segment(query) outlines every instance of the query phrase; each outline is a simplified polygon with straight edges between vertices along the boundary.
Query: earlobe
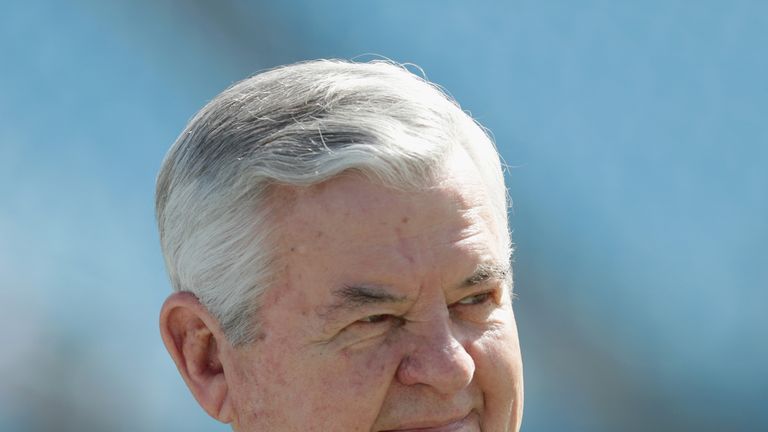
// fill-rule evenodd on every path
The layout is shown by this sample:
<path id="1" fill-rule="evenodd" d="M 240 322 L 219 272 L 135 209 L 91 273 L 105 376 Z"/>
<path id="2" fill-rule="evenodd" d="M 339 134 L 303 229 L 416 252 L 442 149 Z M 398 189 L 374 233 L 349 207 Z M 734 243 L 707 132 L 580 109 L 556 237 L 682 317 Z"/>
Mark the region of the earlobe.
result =
<path id="1" fill-rule="evenodd" d="M 163 341 L 185 382 L 197 401 L 209 415 L 224 423 L 229 423 L 233 420 L 229 399 L 229 393 L 222 359 L 228 343 L 217 321 L 191 292 L 175 292 L 169 296 L 162 307 L 160 317 L 160 329 Z"/>

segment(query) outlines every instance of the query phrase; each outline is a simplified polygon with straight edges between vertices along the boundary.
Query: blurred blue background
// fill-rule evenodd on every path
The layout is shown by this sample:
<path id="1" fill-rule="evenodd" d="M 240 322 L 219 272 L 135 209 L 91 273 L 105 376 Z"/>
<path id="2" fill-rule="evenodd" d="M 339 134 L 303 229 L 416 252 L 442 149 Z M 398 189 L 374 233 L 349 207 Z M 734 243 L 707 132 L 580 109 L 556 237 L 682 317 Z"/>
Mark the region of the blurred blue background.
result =
<path id="1" fill-rule="evenodd" d="M 195 111 L 226 86 L 262 69 L 304 59 L 375 54 L 418 65 L 492 131 L 509 168 L 507 179 L 514 205 L 510 218 L 516 243 L 517 312 L 526 369 L 525 431 L 768 431 L 768 50 L 768 2 L 755 1 L 372 1 L 77 1 L 4 1 L 0 6 L 0 328 L 0 431 L 224 431 L 195 404 L 161 344 L 156 325 L 159 308 L 170 289 L 163 268 L 153 216 L 153 181 L 166 150 Z"/>

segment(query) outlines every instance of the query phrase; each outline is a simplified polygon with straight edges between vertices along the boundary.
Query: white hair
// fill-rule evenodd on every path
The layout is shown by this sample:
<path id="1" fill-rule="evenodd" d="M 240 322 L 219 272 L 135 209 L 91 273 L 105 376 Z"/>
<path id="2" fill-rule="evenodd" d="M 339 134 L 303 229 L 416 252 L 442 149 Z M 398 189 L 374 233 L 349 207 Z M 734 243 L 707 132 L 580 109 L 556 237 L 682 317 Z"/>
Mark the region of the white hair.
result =
<path id="1" fill-rule="evenodd" d="M 258 333 L 257 314 L 262 293 L 274 284 L 280 258 L 273 253 L 278 222 L 275 218 L 279 199 L 272 199 L 277 185 L 300 187 L 315 184 L 352 169 L 379 183 L 396 188 L 418 188 L 430 186 L 446 157 L 459 146 L 469 155 L 487 187 L 509 259 L 511 247 L 507 225 L 507 197 L 498 153 L 484 130 L 438 87 L 409 72 L 405 67 L 385 61 L 358 63 L 335 60 L 319 60 L 275 68 L 242 81 L 222 92 L 196 114 L 168 152 L 157 180 L 156 213 L 165 261 L 174 291 L 191 291 L 220 322 L 228 339 L 236 346 L 252 342 Z"/>

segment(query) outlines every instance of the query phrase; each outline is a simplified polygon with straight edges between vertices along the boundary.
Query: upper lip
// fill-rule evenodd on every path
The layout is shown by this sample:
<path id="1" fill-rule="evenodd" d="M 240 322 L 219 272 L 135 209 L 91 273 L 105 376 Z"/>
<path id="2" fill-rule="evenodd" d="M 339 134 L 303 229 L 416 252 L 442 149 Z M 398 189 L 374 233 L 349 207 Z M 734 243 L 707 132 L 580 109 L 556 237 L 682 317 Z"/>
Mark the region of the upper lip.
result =
<path id="1" fill-rule="evenodd" d="M 450 425 L 453 423 L 461 421 L 465 419 L 470 415 L 467 413 L 446 419 L 445 417 L 438 419 L 428 419 L 416 420 L 403 423 L 394 428 L 384 430 L 380 432 L 415 431 L 419 431 L 423 430 L 426 432 L 435 429 Z"/>

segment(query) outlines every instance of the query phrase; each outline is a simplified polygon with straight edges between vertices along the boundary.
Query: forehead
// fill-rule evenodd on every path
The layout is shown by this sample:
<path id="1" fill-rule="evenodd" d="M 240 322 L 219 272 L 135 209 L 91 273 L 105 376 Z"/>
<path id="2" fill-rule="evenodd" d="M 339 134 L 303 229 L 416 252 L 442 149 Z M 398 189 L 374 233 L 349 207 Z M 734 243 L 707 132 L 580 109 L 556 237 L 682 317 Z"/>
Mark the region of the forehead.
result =
<path id="1" fill-rule="evenodd" d="M 290 200 L 278 223 L 281 239 L 280 254 L 294 262 L 309 260 L 326 262 L 327 272 L 341 271 L 334 267 L 353 266 L 353 272 L 391 271 L 392 265 L 407 264 L 401 262 L 415 259 L 429 253 L 433 261 L 458 250 L 477 254 L 495 254 L 502 231 L 493 226 L 492 207 L 488 202 L 487 194 L 479 178 L 469 170 L 451 170 L 431 187 L 418 191 L 401 191 L 374 183 L 357 173 L 345 173 L 321 184 L 306 188 L 292 190 Z"/>

